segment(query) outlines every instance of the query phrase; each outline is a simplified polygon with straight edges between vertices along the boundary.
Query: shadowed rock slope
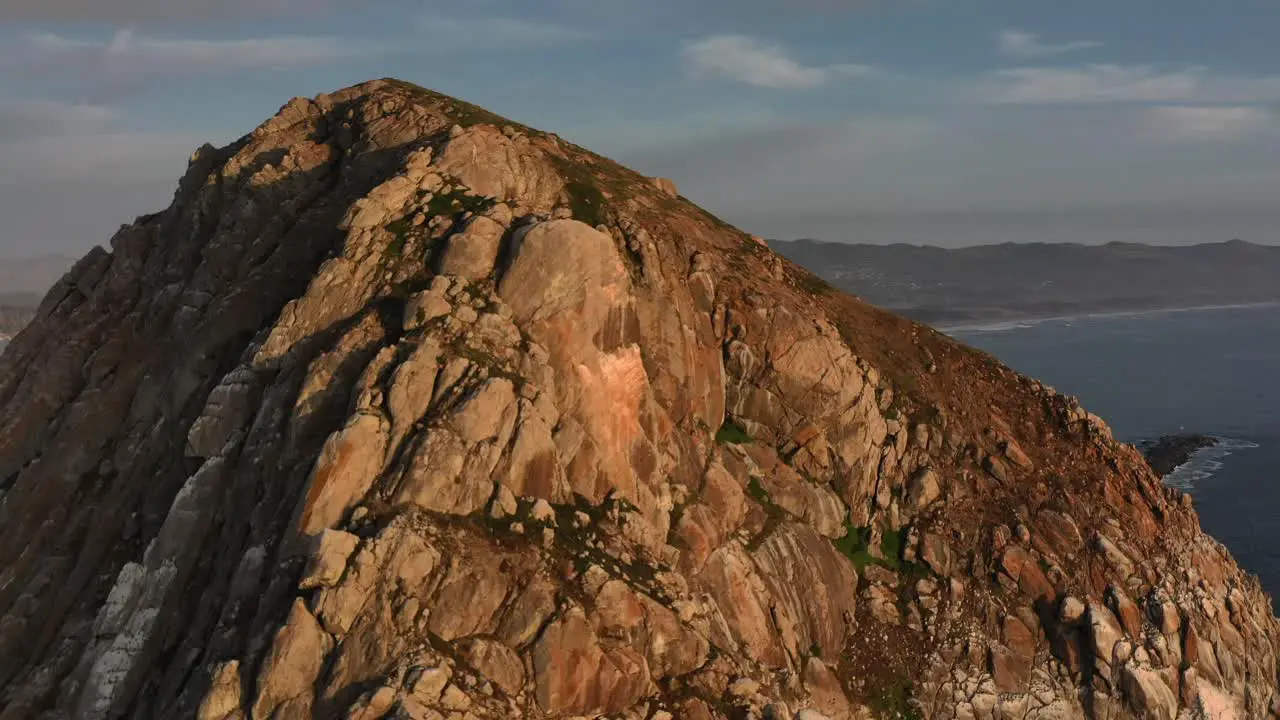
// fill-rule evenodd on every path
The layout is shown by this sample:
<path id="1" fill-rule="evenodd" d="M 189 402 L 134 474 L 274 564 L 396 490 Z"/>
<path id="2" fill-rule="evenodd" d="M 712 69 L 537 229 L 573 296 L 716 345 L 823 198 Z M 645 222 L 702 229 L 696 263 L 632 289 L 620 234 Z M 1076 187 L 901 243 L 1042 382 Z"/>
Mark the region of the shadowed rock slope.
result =
<path id="1" fill-rule="evenodd" d="M 57 718 L 864 718 L 1270 717 L 1276 691 L 1276 620 L 1258 583 L 1202 532 L 1188 498 L 1163 488 L 1141 456 L 1075 402 L 927 329 L 844 296 L 676 195 L 671 184 L 640 176 L 564 141 L 402 82 L 378 81 L 288 106 L 230 148 L 200 148 L 168 209 L 126 227 L 57 284 L 0 364 L 0 719 Z"/>

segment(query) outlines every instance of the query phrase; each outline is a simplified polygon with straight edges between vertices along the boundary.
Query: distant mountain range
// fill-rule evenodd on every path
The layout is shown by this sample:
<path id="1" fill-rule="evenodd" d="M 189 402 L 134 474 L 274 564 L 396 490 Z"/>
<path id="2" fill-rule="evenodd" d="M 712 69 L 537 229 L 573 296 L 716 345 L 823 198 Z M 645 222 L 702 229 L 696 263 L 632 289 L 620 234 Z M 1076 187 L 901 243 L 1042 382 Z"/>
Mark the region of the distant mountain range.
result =
<path id="1" fill-rule="evenodd" d="M 46 292 L 74 264 L 75 259 L 60 255 L 45 255 L 36 257 L 17 259 L 0 259 L 0 338 L 12 336 L 29 322 Z"/>
<path id="2" fill-rule="evenodd" d="M 1131 311 L 1280 301 L 1280 246 L 1265 246 L 1239 241 L 1178 247 L 1115 243 L 1097 246 L 1070 244 L 1007 244 L 948 249 L 927 246 L 846 244 L 803 240 L 770 242 L 771 248 L 814 272 L 834 286 L 889 309 L 935 325 L 1118 311 Z"/>

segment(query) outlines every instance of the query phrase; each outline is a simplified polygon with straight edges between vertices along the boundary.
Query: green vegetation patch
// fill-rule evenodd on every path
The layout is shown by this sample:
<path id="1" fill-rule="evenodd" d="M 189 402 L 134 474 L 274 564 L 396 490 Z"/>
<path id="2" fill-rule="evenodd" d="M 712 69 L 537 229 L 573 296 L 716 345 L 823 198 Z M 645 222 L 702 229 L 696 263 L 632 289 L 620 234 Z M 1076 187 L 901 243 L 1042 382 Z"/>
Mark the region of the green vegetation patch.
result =
<path id="1" fill-rule="evenodd" d="M 553 164 L 564 182 L 570 210 L 574 218 L 591 226 L 608 225 L 612 214 L 611 206 L 622 202 L 635 195 L 638 189 L 649 185 L 645 177 L 626 167 L 562 141 L 559 152 L 551 152 L 546 155 Z"/>
<path id="2" fill-rule="evenodd" d="M 740 246 L 741 250 L 748 254 L 754 255 L 763 254 L 766 250 L 761 244 L 757 242 L 748 234 L 743 233 L 740 239 Z M 717 218 L 713 215 L 709 216 L 714 220 L 717 225 L 727 229 L 732 229 Z"/>
<path id="3" fill-rule="evenodd" d="M 538 131 L 491 112 L 481 107 L 423 87 L 413 83 L 397 79 L 387 78 L 386 82 L 387 86 L 400 92 L 409 101 L 433 106 L 439 111 L 444 113 L 457 125 L 466 128 L 482 124 L 498 126 L 511 126 L 527 134 L 538 134 Z"/>
<path id="4" fill-rule="evenodd" d="M 767 509 L 776 506 L 773 502 L 769 493 L 761 484 L 758 478 L 752 477 L 749 482 L 747 487 L 748 493 L 752 498 Z"/>
<path id="5" fill-rule="evenodd" d="M 923 720 L 923 716 L 920 710 L 911 703 L 912 695 L 912 682 L 906 678 L 901 678 L 885 686 L 871 698 L 871 707 L 876 712 L 878 717 L 888 720 Z"/>
<path id="6" fill-rule="evenodd" d="M 880 547 L 884 558 L 883 563 L 887 566 L 896 571 L 900 570 L 902 562 L 901 558 L 906 532 L 905 530 L 898 532 L 883 532 Z"/>
<path id="7" fill-rule="evenodd" d="M 856 527 L 846 519 L 845 525 L 846 533 L 844 537 L 832 541 L 838 551 L 850 559 L 860 574 L 869 565 L 877 565 L 903 575 L 909 580 L 916 580 L 933 574 L 923 565 L 902 560 L 902 554 L 908 529 L 904 528 L 898 532 L 883 531 L 879 547 L 882 557 L 876 557 L 870 553 L 871 535 L 871 527 Z"/>
<path id="8" fill-rule="evenodd" d="M 806 272 L 799 272 L 795 278 L 796 285 L 801 290 L 811 295 L 825 296 L 835 292 L 834 288 L 822 278 L 812 273 Z"/>
<path id="9" fill-rule="evenodd" d="M 608 200 L 601 186 L 602 179 L 597 172 L 594 164 L 588 157 L 550 157 L 565 183 L 565 192 L 573 218 L 594 227 L 607 223 L 608 211 Z"/>
<path id="10" fill-rule="evenodd" d="M 478 214 L 490 210 L 497 202 L 493 199 L 469 194 L 458 188 L 454 188 L 449 194 L 435 194 L 427 204 L 426 208 L 428 213 L 433 216 L 457 216 L 467 212 Z"/>
<path id="11" fill-rule="evenodd" d="M 569 199 L 569 206 L 574 218 L 594 227 L 606 223 L 606 199 L 599 187 L 587 179 L 576 179 L 567 183 L 565 189 Z"/>
<path id="12" fill-rule="evenodd" d="M 869 553 L 871 531 L 870 527 L 854 527 L 850 521 L 845 521 L 846 533 L 844 537 L 832 541 L 838 551 L 850 559 L 860 574 L 867 565 L 874 564 L 882 564 L 880 560 Z"/>
<path id="13" fill-rule="evenodd" d="M 718 431 L 716 435 L 716 441 L 720 444 L 733 444 L 738 445 L 752 443 L 753 439 L 745 429 L 738 425 L 730 419 L 726 419 L 724 423 Z"/>
<path id="14" fill-rule="evenodd" d="M 388 224 L 385 229 L 392 234 L 393 238 L 386 248 L 385 255 L 390 258 L 397 258 L 401 257 L 408 242 L 415 229 L 410 218 L 404 217 Z"/>

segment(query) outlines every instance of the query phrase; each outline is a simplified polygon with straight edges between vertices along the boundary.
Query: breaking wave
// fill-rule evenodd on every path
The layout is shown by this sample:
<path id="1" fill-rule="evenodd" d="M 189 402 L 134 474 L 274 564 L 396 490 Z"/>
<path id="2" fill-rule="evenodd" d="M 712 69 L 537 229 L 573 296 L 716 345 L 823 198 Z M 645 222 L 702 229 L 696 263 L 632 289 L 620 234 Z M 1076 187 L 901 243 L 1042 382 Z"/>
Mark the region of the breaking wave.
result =
<path id="1" fill-rule="evenodd" d="M 1238 451 L 1258 448 L 1259 444 L 1246 440 L 1219 438 L 1216 446 L 1197 451 L 1186 463 L 1180 466 L 1164 478 L 1165 485 L 1184 491 L 1192 491 L 1198 483 L 1212 477 L 1222 468 L 1225 458 Z"/>

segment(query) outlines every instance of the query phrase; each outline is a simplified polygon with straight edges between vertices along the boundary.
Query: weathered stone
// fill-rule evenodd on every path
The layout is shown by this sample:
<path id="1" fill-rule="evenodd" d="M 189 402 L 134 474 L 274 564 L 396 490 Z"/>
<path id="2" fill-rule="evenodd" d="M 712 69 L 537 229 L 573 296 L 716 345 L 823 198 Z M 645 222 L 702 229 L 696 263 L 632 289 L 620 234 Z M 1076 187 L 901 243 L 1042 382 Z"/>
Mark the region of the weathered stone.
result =
<path id="1" fill-rule="evenodd" d="M 1008 468 L 1004 462 L 997 458 L 988 456 L 983 462 L 983 468 L 993 477 L 1002 483 L 1008 483 L 1010 477 Z"/>
<path id="2" fill-rule="evenodd" d="M 1177 698 L 1172 690 L 1158 673 L 1131 664 L 1123 667 L 1121 671 L 1121 685 L 1129 701 L 1137 716 L 1146 720 L 1174 720 L 1178 716 L 1179 704 Z"/>
<path id="3" fill-rule="evenodd" d="M 1099 533 L 1094 537 L 1094 544 L 1108 562 L 1118 571 L 1122 572 L 1127 577 L 1133 573 L 1133 564 L 1131 559 L 1121 551 L 1111 539 Z"/>
<path id="4" fill-rule="evenodd" d="M 213 671 L 209 689 L 201 703 L 196 714 L 197 720 L 221 720 L 238 717 L 243 703 L 241 681 L 238 661 L 232 660 L 218 665 Z"/>
<path id="5" fill-rule="evenodd" d="M 658 177 L 649 178 L 652 185 L 668 196 L 674 198 L 679 196 L 679 192 L 675 183 L 670 179 Z"/>
<path id="6" fill-rule="evenodd" d="M 650 680 L 645 659 L 629 649 L 606 651 L 601 648 L 581 609 L 574 607 L 548 627 L 533 649 L 534 680 L 539 706 L 547 713 L 580 715 L 617 712 L 637 702 L 648 690 Z"/>
<path id="7" fill-rule="evenodd" d="M 941 490 L 938 474 L 932 468 L 926 467 L 917 472 L 912 478 L 909 486 L 907 499 L 908 507 L 914 510 L 918 510 L 928 506 L 940 496 Z"/>
<path id="8" fill-rule="evenodd" d="M 250 368 L 242 367 L 230 372 L 210 394 L 200 417 L 196 420 L 188 434 L 186 454 L 191 457 L 208 458 L 219 454 L 235 432 L 243 427 L 252 413 L 256 376 Z"/>
<path id="9" fill-rule="evenodd" d="M 345 428 L 332 436 L 325 445 L 312 473 L 309 489 L 299 506 L 297 526 L 300 533 L 309 536 L 333 527 L 361 500 L 371 487 L 383 465 L 390 428 L 384 417 L 374 414 L 358 414 L 351 419 Z"/>
<path id="10" fill-rule="evenodd" d="M 1065 514 L 1051 510 L 1040 512 L 1036 519 L 1036 537 L 1037 549 L 1043 544 L 1043 551 L 1059 556 L 1068 556 L 1078 553 L 1083 547 L 1083 539 L 1074 521 Z"/>
<path id="11" fill-rule="evenodd" d="M 514 493 L 504 485 L 499 485 L 490 510 L 490 517 L 496 520 L 500 520 L 514 516 L 518 511 L 518 502 Z"/>
<path id="12" fill-rule="evenodd" d="M 439 667 L 422 669 L 414 674 L 412 681 L 408 688 L 417 699 L 429 704 L 438 704 L 445 689 L 452 677 L 452 671 L 446 666 Z"/>
<path id="13" fill-rule="evenodd" d="M 476 125 L 451 137 L 435 164 L 444 173 L 457 178 L 474 192 L 538 211 L 550 211 L 556 204 L 564 183 L 546 155 L 530 146 L 507 137 L 494 127 L 485 125 Z"/>
<path id="14" fill-rule="evenodd" d="M 509 695 L 516 695 L 524 688 L 524 666 L 519 656 L 511 649 L 501 643 L 480 638 L 463 642 L 463 656 L 469 664 L 500 689 Z"/>
<path id="15" fill-rule="evenodd" d="M 1035 662 L 1036 648 L 1036 637 L 1023 622 L 1014 617 L 1006 616 L 1003 621 L 1001 636 L 1004 643 L 1002 647 L 994 648 L 991 653 L 991 671 L 998 691 L 1008 693 L 1021 693 L 1027 690 Z"/>
<path id="16" fill-rule="evenodd" d="M 1055 593 L 1053 587 L 1036 561 L 1026 550 L 1019 546 L 1012 545 L 1007 547 L 1000 560 L 1000 567 L 1008 577 L 1015 581 L 1022 591 L 1035 598 L 1052 598 Z"/>
<path id="17" fill-rule="evenodd" d="M 1011 439 L 1006 439 L 1001 441 L 1000 445 L 1002 454 L 1020 468 L 1026 469 L 1031 468 L 1033 464 L 1031 460 L 1019 445 Z"/>
<path id="18" fill-rule="evenodd" d="M 899 625 L 902 620 L 897 604 L 897 595 L 891 589 L 881 585 L 869 585 L 866 590 L 865 597 L 871 616 L 880 622 L 891 625 Z"/>
<path id="19" fill-rule="evenodd" d="M 990 658 L 990 671 L 994 680 L 996 688 L 1001 692 L 1010 693 L 1020 693 L 1025 692 L 1030 681 L 1032 668 L 1029 660 L 1018 656 L 1010 651 L 1003 648 L 996 648 L 991 651 Z"/>
<path id="20" fill-rule="evenodd" d="M 475 215 L 468 223 L 463 230 L 450 237 L 440 261 L 440 273 L 454 275 L 470 281 L 479 281 L 487 278 L 493 271 L 498 255 L 500 245 L 506 229 L 502 224 L 488 217 Z"/>
<path id="21" fill-rule="evenodd" d="M 850 705 L 839 678 L 827 664 L 817 657 L 809 657 L 804 664 L 803 673 L 803 682 L 805 690 L 810 696 L 812 707 L 810 711 L 814 712 L 818 711 L 832 717 L 847 717 L 850 711 Z"/>
<path id="22" fill-rule="evenodd" d="M 1080 619 L 1084 614 L 1086 605 L 1077 598 L 1072 596 L 1068 596 L 1063 599 L 1059 608 L 1059 618 L 1062 623 L 1073 623 Z"/>
<path id="23" fill-rule="evenodd" d="M 1124 636 L 1113 614 L 1104 606 L 1094 603 L 1090 603 L 1088 609 L 1088 617 L 1092 654 L 1096 661 L 1110 668 L 1114 661 L 1114 647 Z"/>
<path id="24" fill-rule="evenodd" d="M 924 533 L 921 536 L 919 553 L 922 560 L 938 575 L 947 576 L 951 574 L 952 568 L 952 559 L 950 550 L 945 538 L 938 534 Z"/>
<path id="25" fill-rule="evenodd" d="M 270 717 L 281 705 L 293 701 L 300 701 L 301 705 L 294 707 L 309 707 L 312 699 L 313 687 L 320 674 L 326 657 L 332 648 L 332 641 L 300 600 L 295 600 L 290 615 L 276 636 L 269 655 L 264 662 L 257 681 L 257 697 L 253 704 L 254 717 Z"/>
<path id="26" fill-rule="evenodd" d="M 1121 626 L 1130 637 L 1137 638 L 1144 636 L 1141 614 L 1137 607 L 1123 590 L 1113 585 L 1108 588 L 1107 595 L 1108 605 L 1120 622 Z"/>
<path id="27" fill-rule="evenodd" d="M 305 590 L 319 587 L 332 586 L 338 582 L 346 568 L 348 560 L 359 544 L 359 538 L 349 533 L 325 529 L 312 539 L 312 550 L 302 578 L 299 582 L 299 588 Z"/>

